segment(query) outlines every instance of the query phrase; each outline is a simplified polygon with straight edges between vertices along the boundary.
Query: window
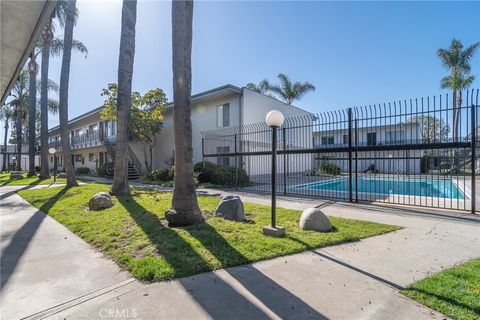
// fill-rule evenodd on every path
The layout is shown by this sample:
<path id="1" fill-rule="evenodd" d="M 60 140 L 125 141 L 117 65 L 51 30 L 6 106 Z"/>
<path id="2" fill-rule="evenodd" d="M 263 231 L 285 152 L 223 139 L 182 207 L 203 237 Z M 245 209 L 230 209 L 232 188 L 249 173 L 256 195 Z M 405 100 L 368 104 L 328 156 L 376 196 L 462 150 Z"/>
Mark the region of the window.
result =
<path id="1" fill-rule="evenodd" d="M 343 137 L 343 144 L 348 144 L 348 134 L 344 134 Z"/>
<path id="2" fill-rule="evenodd" d="M 91 162 L 95 162 L 96 160 L 96 154 L 94 153 L 89 153 L 89 161 Z"/>
<path id="3" fill-rule="evenodd" d="M 217 163 L 218 165 L 227 167 L 230 166 L 230 158 L 228 157 L 217 157 Z M 217 147 L 217 153 L 229 153 L 230 151 L 230 147 L 228 146 L 224 147 Z"/>
<path id="4" fill-rule="evenodd" d="M 332 136 L 325 136 L 321 138 L 321 141 L 322 145 L 333 145 L 334 143 L 334 137 Z"/>
<path id="5" fill-rule="evenodd" d="M 372 133 L 367 133 L 367 146 L 375 146 L 377 144 L 376 139 L 376 132 L 370 132 Z"/>
<path id="6" fill-rule="evenodd" d="M 83 158 L 81 154 L 76 154 L 75 157 L 75 161 L 78 162 L 82 162 L 82 158 Z"/>
<path id="7" fill-rule="evenodd" d="M 75 136 L 80 136 L 82 133 L 82 129 L 79 129 L 75 130 Z"/>
<path id="8" fill-rule="evenodd" d="M 229 107 L 229 103 L 217 106 L 217 127 L 226 127 L 230 126 Z"/>
<path id="9" fill-rule="evenodd" d="M 386 143 L 389 144 L 400 143 L 404 142 L 404 131 L 387 131 L 386 134 Z"/>

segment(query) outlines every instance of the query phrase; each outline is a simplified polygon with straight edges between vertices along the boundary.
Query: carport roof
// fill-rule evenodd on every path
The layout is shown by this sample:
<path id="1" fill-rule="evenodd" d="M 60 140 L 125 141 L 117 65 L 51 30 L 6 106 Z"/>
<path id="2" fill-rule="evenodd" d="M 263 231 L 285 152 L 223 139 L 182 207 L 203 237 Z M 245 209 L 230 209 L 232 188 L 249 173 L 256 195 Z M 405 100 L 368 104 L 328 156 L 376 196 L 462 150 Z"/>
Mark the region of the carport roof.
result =
<path id="1" fill-rule="evenodd" d="M 10 0 L 2 0 L 0 3 L 0 64 L 1 73 L 0 80 L 1 103 L 4 103 L 10 91 L 27 59 L 31 52 L 50 16 L 57 2 L 56 0 L 51 1 L 41 0 L 26 1 Z"/>

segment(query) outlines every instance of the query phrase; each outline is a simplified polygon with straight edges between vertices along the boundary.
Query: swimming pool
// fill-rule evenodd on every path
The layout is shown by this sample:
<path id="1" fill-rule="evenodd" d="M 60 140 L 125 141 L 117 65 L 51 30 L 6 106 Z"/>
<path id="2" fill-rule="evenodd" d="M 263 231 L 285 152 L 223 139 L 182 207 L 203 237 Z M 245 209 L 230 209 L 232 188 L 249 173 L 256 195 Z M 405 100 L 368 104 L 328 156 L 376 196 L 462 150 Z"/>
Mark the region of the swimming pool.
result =
<path id="1" fill-rule="evenodd" d="M 450 178 L 442 179 L 408 178 L 368 177 L 358 177 L 358 192 L 362 193 L 383 194 L 389 194 L 413 196 L 417 196 L 434 197 L 456 199 L 464 199 L 464 195 Z M 308 184 L 299 187 L 314 190 L 343 191 L 348 192 L 348 177 Z M 356 186 L 354 179 L 353 184 L 353 191 L 355 192 Z"/>

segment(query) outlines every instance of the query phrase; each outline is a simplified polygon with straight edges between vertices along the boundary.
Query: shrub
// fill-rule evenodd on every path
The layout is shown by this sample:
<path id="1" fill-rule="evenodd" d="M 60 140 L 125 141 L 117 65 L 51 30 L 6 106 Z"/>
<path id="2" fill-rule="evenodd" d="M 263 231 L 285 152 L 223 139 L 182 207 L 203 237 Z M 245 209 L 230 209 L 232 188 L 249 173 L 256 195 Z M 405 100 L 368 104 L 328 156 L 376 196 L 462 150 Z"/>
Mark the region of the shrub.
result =
<path id="1" fill-rule="evenodd" d="M 85 175 L 89 174 L 91 170 L 89 169 L 91 168 L 85 167 L 78 167 L 77 169 L 76 167 L 75 173 L 78 175 Z"/>
<path id="2" fill-rule="evenodd" d="M 339 167 L 339 166 L 334 163 L 330 162 L 322 162 L 317 170 L 319 175 L 340 175 L 341 171 Z"/>
<path id="3" fill-rule="evenodd" d="M 239 168 L 237 173 L 235 167 L 229 167 L 219 166 L 209 162 L 204 163 L 200 162 L 194 165 L 194 171 L 199 172 L 198 179 L 199 183 L 207 183 L 215 185 L 230 186 L 235 186 L 236 182 L 236 174 L 238 174 L 238 186 L 246 186 L 250 183 L 248 174 L 243 168 Z"/>
<path id="4" fill-rule="evenodd" d="M 35 166 L 35 172 L 38 173 L 39 173 L 41 169 L 40 166 Z"/>
<path id="5" fill-rule="evenodd" d="M 173 170 L 165 169 L 167 168 L 161 168 L 163 169 L 154 170 L 147 174 L 147 179 L 151 181 L 169 181 L 173 180 Z"/>
<path id="6" fill-rule="evenodd" d="M 114 164 L 112 163 L 105 163 L 98 166 L 96 172 L 97 172 L 97 176 L 102 177 L 109 177 L 113 176 L 114 170 Z"/>

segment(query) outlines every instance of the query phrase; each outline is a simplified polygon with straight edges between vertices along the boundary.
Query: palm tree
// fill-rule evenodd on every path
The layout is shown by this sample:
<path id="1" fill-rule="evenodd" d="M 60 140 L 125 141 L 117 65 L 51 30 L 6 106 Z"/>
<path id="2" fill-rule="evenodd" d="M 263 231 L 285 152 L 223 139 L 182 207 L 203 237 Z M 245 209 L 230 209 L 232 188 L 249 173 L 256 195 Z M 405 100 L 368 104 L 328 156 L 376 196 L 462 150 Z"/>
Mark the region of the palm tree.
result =
<path id="1" fill-rule="evenodd" d="M 57 26 L 64 27 L 65 23 L 66 10 L 67 6 L 67 0 L 59 0 L 56 5 L 44 29 L 41 37 L 42 41 L 41 88 L 41 97 L 40 101 L 41 115 L 41 132 L 40 136 L 41 144 L 41 158 L 40 165 L 41 163 L 40 178 L 45 179 L 49 177 L 48 154 L 48 148 L 46 147 L 48 144 L 48 89 L 47 85 L 48 79 L 49 61 L 54 38 L 54 32 Z M 78 12 L 75 10 L 75 20 L 78 16 Z"/>
<path id="2" fill-rule="evenodd" d="M 132 80 L 135 48 L 135 33 L 137 4 L 137 0 L 124 0 L 122 8 L 122 17 L 121 30 L 120 49 L 118 71 L 117 115 L 117 124 L 116 143 L 113 184 L 110 192 L 115 195 L 130 194 L 130 189 L 128 183 L 128 122 L 130 117 Z"/>
<path id="3" fill-rule="evenodd" d="M 166 214 L 166 218 L 170 226 L 183 226 L 205 222 L 198 204 L 193 173 L 193 165 L 191 107 L 191 61 L 193 6 L 193 1 L 172 1 L 172 63 L 173 71 L 174 131 L 175 165 L 174 186 L 172 202 L 172 206 Z"/>
<path id="4" fill-rule="evenodd" d="M 75 176 L 72 162 L 70 160 L 71 155 L 70 148 L 70 144 L 68 130 L 68 97 L 69 81 L 71 58 L 73 39 L 73 30 L 75 22 L 76 0 L 69 0 L 65 12 L 65 21 L 64 44 L 60 79 L 59 102 L 59 121 L 62 149 L 64 160 L 64 166 L 66 174 L 66 187 L 78 186 Z"/>
<path id="5" fill-rule="evenodd" d="M 451 74 L 441 79 L 440 85 L 442 89 L 448 89 L 452 90 L 453 104 L 453 129 L 452 136 L 454 142 L 457 142 L 459 137 L 459 132 L 460 110 L 462 102 L 462 91 L 467 89 L 474 82 L 474 76 L 470 74 L 471 68 L 470 61 L 480 45 L 480 42 L 475 43 L 465 49 L 462 43 L 454 38 L 448 48 L 442 48 L 437 51 L 437 55 L 446 69 L 451 71 Z"/>
<path id="6" fill-rule="evenodd" d="M 9 123 L 13 115 L 13 112 L 9 104 L 4 104 L 0 110 L 0 120 L 2 120 L 5 122 L 4 129 L 5 129 L 4 134 L 4 138 L 3 159 L 1 171 L 6 171 L 7 169 L 6 163 L 7 161 L 7 138 L 9 127 Z"/>
<path id="7" fill-rule="evenodd" d="M 29 85 L 29 78 L 28 74 L 26 70 L 22 70 L 19 75 L 11 91 L 10 95 L 13 99 L 9 102 L 12 107 L 14 107 L 13 116 L 15 120 L 15 132 L 16 154 L 16 166 L 15 170 L 21 171 L 21 158 L 22 144 L 23 140 L 22 125 L 26 115 L 26 111 L 28 107 Z"/>
<path id="8" fill-rule="evenodd" d="M 36 60 L 35 50 L 31 52 L 30 61 L 28 67 L 30 77 L 29 80 L 29 90 L 28 123 L 28 127 L 29 163 L 28 176 L 32 176 L 36 174 L 35 169 L 35 146 L 36 136 L 35 132 L 36 122 L 36 110 L 37 100 L 36 96 L 37 90 L 37 76 L 38 66 Z"/>
<path id="9" fill-rule="evenodd" d="M 246 88 L 257 92 L 265 95 L 269 95 L 269 93 L 271 85 L 267 79 L 264 79 L 257 84 L 253 83 L 247 83 Z"/>
<path id="10" fill-rule="evenodd" d="M 296 82 L 292 83 L 288 76 L 280 72 L 277 77 L 280 81 L 279 85 L 269 85 L 269 91 L 279 96 L 279 98 L 289 105 L 293 104 L 293 101 L 301 99 L 307 92 L 315 91 L 315 86 L 308 82 Z"/>

